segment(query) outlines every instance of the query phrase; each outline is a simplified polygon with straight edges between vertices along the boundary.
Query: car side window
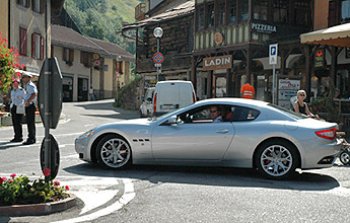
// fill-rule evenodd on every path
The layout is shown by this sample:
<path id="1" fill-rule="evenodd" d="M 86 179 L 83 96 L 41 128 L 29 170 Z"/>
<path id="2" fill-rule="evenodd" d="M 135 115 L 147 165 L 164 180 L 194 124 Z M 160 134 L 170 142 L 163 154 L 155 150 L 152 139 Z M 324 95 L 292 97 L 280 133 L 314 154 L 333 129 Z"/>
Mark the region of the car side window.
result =
<path id="1" fill-rule="evenodd" d="M 236 106 L 238 107 L 232 107 L 233 117 L 232 116 L 232 121 L 250 121 L 254 120 L 259 116 L 260 112 L 257 110 L 251 108 Z"/>
<path id="2" fill-rule="evenodd" d="M 184 113 L 180 114 L 178 118 L 184 123 L 208 123 L 212 122 L 209 115 L 209 108 L 207 107 L 202 107 L 194 110 L 191 110 Z"/>

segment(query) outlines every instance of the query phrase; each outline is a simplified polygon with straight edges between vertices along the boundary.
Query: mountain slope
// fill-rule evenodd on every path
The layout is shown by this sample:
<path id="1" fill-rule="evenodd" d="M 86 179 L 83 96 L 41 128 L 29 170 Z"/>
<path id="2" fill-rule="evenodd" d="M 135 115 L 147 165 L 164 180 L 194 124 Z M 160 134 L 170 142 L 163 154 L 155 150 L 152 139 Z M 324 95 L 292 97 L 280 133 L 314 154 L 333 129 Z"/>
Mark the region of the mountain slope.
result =
<path id="1" fill-rule="evenodd" d="M 85 35 L 99 39 L 106 40 L 117 44 L 131 53 L 135 53 L 135 48 L 134 43 L 127 42 L 121 35 L 122 24 L 126 22 L 131 23 L 135 21 L 134 16 L 135 8 L 142 0 L 66 0 L 64 6 L 74 21 L 78 26 L 84 35 Z"/>

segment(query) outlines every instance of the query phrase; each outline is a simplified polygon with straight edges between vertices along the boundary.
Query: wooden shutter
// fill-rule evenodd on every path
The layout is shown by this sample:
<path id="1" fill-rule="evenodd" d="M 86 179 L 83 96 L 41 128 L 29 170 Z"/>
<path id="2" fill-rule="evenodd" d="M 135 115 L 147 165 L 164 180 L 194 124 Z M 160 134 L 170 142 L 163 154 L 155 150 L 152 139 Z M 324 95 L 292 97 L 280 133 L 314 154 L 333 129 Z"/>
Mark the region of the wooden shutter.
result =
<path id="1" fill-rule="evenodd" d="M 21 55 L 25 55 L 26 57 L 27 53 L 27 30 L 25 28 L 21 28 L 20 26 L 20 53 Z"/>
<path id="2" fill-rule="evenodd" d="M 71 64 L 74 60 L 74 49 L 69 49 L 69 61 Z"/>
<path id="3" fill-rule="evenodd" d="M 31 48 L 31 55 L 34 59 L 35 57 L 35 45 L 36 47 L 35 40 L 35 33 L 32 33 L 31 37 L 32 41 Z"/>
<path id="4" fill-rule="evenodd" d="M 66 62 L 67 60 L 66 52 L 67 48 L 63 48 L 62 55 L 62 60 Z"/>
<path id="5" fill-rule="evenodd" d="M 40 37 L 40 59 L 41 61 L 44 57 L 44 47 L 45 49 L 44 39 L 41 35 Z"/>

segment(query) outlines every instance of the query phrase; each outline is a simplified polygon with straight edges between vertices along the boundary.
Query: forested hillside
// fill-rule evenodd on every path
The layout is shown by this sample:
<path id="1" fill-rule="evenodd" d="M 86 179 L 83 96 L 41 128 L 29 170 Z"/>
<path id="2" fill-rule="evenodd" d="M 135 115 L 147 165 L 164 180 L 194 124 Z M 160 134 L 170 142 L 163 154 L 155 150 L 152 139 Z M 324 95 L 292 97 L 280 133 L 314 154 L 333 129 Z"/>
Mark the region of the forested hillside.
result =
<path id="1" fill-rule="evenodd" d="M 113 42 L 132 53 L 135 53 L 135 48 L 134 43 L 128 41 L 122 37 L 121 33 L 122 23 L 130 23 L 134 22 L 134 12 L 136 5 L 144 1 L 140 0 L 65 0 L 65 8 L 84 35 Z"/>

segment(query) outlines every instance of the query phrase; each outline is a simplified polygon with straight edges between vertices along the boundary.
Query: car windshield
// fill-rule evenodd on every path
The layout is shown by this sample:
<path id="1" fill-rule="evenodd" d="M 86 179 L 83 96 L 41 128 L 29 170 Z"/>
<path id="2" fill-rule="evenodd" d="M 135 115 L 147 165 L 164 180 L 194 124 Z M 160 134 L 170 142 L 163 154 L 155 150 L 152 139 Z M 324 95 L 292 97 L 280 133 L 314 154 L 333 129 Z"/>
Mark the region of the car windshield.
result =
<path id="1" fill-rule="evenodd" d="M 297 113 L 288 109 L 282 107 L 274 104 L 269 103 L 268 106 L 272 107 L 278 110 L 286 113 L 296 119 L 302 119 L 309 118 L 305 115 L 300 113 Z"/>

